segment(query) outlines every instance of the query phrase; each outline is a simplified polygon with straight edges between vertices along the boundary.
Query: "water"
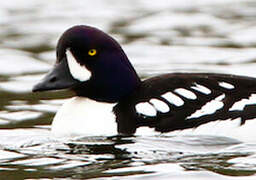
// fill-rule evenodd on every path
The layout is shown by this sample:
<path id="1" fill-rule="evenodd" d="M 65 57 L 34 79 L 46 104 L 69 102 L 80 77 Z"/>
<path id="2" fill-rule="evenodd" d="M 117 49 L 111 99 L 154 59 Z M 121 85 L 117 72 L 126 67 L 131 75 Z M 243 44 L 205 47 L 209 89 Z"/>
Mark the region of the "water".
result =
<path id="1" fill-rule="evenodd" d="M 96 26 L 114 36 L 122 45 L 139 74 L 143 78 L 169 72 L 212 72 L 256 76 L 256 17 L 256 2 L 252 0 L 190 0 L 156 1 L 138 0 L 122 1 L 112 0 L 76 1 L 68 0 L 64 2 L 60 0 L 47 1 L 39 0 L 30 1 L 20 0 L 0 1 L 0 129 L 0 179 L 74 178 L 79 179 L 91 178 L 106 179 L 188 179 L 255 179 L 256 167 L 255 144 L 217 136 L 169 136 L 165 135 L 120 138 L 94 137 L 87 137 L 75 139 L 59 139 L 52 137 L 49 130 L 52 118 L 57 110 L 66 99 L 72 97 L 72 93 L 68 91 L 36 93 L 31 93 L 32 86 L 48 71 L 55 60 L 55 48 L 57 40 L 64 30 L 76 24 L 84 24 Z"/>

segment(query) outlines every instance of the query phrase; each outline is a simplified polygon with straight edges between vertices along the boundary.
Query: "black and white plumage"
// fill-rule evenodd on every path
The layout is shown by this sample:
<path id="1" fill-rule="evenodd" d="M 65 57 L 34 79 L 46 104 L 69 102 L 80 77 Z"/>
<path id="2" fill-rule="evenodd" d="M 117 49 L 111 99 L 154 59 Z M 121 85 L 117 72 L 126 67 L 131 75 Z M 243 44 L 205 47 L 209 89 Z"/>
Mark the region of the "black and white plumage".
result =
<path id="1" fill-rule="evenodd" d="M 253 120 L 256 116 L 256 97 L 253 102 L 249 102 L 239 109 L 231 108 L 237 103 L 242 103 L 242 99 L 249 99 L 251 95 L 256 95 L 256 79 L 248 77 L 229 75 L 222 74 L 192 73 L 175 73 L 154 77 L 146 80 L 142 82 L 140 87 L 130 96 L 125 100 L 121 102 L 114 108 L 114 112 L 118 115 L 117 118 L 118 122 L 122 121 L 122 123 L 118 123 L 120 132 L 129 133 L 135 133 L 136 127 L 145 126 L 154 127 L 156 131 L 165 132 L 190 128 L 194 128 L 211 121 L 232 119 L 241 118 L 241 126 L 248 120 Z M 136 105 L 147 102 L 156 110 L 156 115 L 141 113 L 136 110 Z M 153 99 L 157 99 L 168 105 L 170 110 L 167 112 L 161 112 L 150 100 Z M 214 100 L 221 105 L 220 109 L 216 103 L 214 103 L 214 107 L 208 107 L 208 111 L 215 110 L 209 113 L 207 112 L 201 112 L 200 116 L 192 116 L 206 105 Z M 170 93 L 178 99 L 178 103 L 169 101 L 167 97 L 162 96 Z M 191 93 L 184 94 L 177 92 L 182 89 Z M 130 110 L 125 110 L 128 106 Z M 126 118 L 126 124 L 123 122 Z M 213 109 L 217 107 L 219 109 Z"/>
<path id="2" fill-rule="evenodd" d="M 66 31 L 61 37 L 58 43 L 57 50 L 57 60 L 53 70 L 38 84 L 34 87 L 33 91 L 53 90 L 67 88 L 73 90 L 79 98 L 74 99 L 61 109 L 57 114 L 53 123 L 55 131 L 65 132 L 67 130 L 82 133 L 84 127 L 85 135 L 89 131 L 95 129 L 101 132 L 108 128 L 104 120 L 106 116 L 98 117 L 101 112 L 97 107 L 102 107 L 109 106 L 108 111 L 116 124 L 116 133 L 128 135 L 134 134 L 139 127 L 149 127 L 161 132 L 167 132 L 195 128 L 208 123 L 216 121 L 222 121 L 240 118 L 239 126 L 242 126 L 249 121 L 256 121 L 256 78 L 223 74 L 203 73 L 179 73 L 165 74 L 141 81 L 126 55 L 118 43 L 112 38 L 103 32 L 95 28 L 87 26 L 74 26 Z M 81 117 L 78 125 L 81 130 L 78 131 L 76 127 L 72 128 L 75 123 L 79 113 L 85 111 L 87 115 Z M 90 121 L 95 121 L 98 120 L 98 126 L 90 128 Z M 82 108 L 81 98 L 86 99 L 87 103 L 86 108 Z M 72 115 L 71 107 L 76 108 L 77 115 Z M 58 127 L 62 121 L 66 123 L 66 128 Z M 90 109 L 94 107 L 95 112 Z M 88 112 L 93 112 L 89 115 L 88 116 Z"/>

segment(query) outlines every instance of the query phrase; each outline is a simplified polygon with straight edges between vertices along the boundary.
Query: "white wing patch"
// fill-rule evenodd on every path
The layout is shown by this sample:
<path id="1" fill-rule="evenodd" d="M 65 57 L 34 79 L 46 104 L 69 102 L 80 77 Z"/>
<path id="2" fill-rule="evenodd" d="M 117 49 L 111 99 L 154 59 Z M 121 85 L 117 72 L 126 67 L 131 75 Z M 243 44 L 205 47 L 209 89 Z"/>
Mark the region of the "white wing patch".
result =
<path id="1" fill-rule="evenodd" d="M 231 84 L 226 82 L 221 82 L 217 83 L 220 84 L 218 85 L 226 89 L 234 89 L 235 88 L 234 85 Z"/>
<path id="2" fill-rule="evenodd" d="M 190 87 L 193 89 L 204 94 L 209 95 L 211 92 L 212 91 L 208 88 L 202 85 L 195 83 L 194 86 Z"/>
<path id="3" fill-rule="evenodd" d="M 205 104 L 202 108 L 198 110 L 194 113 L 188 117 L 187 116 L 187 120 L 189 118 L 196 118 L 206 115 L 212 114 L 216 112 L 217 110 L 221 109 L 224 105 L 224 103 L 220 101 L 226 96 L 223 94 L 217 97 L 213 100 Z"/>
<path id="4" fill-rule="evenodd" d="M 243 110 L 246 105 L 255 104 L 256 104 L 256 94 L 252 94 L 249 98 L 250 99 L 243 99 L 233 104 L 233 105 L 229 110 L 229 111 L 238 110 Z"/>
<path id="5" fill-rule="evenodd" d="M 166 113 L 170 111 L 170 109 L 168 105 L 162 101 L 154 98 L 153 98 L 148 102 L 152 103 L 155 108 L 159 111 L 163 113 Z"/>
<path id="6" fill-rule="evenodd" d="M 137 113 L 142 114 L 148 116 L 156 116 L 157 113 L 155 108 L 154 107 L 154 106 L 147 102 L 142 102 L 138 104 L 135 106 L 135 108 Z"/>
<path id="7" fill-rule="evenodd" d="M 160 96 L 162 97 L 172 104 L 174 104 L 176 106 L 182 106 L 184 103 L 184 101 L 178 96 L 170 92 L 168 92 Z"/>
<path id="8" fill-rule="evenodd" d="M 66 54 L 68 65 L 70 72 L 74 79 L 76 79 L 80 81 L 85 81 L 89 80 L 91 76 L 91 72 L 84 66 L 82 66 L 78 63 L 73 55 L 69 49 L 67 49 Z"/>
<path id="9" fill-rule="evenodd" d="M 180 88 L 176 89 L 173 91 L 184 97 L 188 99 L 196 100 L 195 99 L 197 98 L 196 94 L 191 91 L 188 90 L 183 88 Z"/>

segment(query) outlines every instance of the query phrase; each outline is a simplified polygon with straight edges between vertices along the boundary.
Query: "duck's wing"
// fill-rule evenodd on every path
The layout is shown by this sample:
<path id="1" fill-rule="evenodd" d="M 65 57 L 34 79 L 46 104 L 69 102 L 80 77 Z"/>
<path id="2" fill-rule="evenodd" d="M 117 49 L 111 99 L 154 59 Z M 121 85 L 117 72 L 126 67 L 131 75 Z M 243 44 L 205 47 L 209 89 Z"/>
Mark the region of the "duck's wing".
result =
<path id="1" fill-rule="evenodd" d="M 232 75 L 203 73 L 174 73 L 155 77 L 143 81 L 141 87 L 131 96 L 119 103 L 114 109 L 117 119 L 119 133 L 128 134 L 134 133 L 137 127 L 144 126 L 154 127 L 156 131 L 167 132 L 175 130 L 181 130 L 189 128 L 194 128 L 211 121 L 233 119 L 240 117 L 242 126 L 247 120 L 255 118 L 256 121 L 256 78 Z"/>

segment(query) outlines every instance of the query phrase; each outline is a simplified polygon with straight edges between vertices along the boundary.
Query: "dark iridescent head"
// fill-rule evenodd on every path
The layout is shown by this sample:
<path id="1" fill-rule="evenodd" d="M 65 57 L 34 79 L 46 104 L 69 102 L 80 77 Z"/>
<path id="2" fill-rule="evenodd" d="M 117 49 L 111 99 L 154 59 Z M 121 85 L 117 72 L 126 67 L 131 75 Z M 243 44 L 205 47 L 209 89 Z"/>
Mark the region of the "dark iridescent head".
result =
<path id="1" fill-rule="evenodd" d="M 69 88 L 73 90 L 80 96 L 88 97 L 95 100 L 109 102 L 115 102 L 119 100 L 130 93 L 139 85 L 140 81 L 135 71 L 121 47 L 116 41 L 105 33 L 95 28 L 81 25 L 82 26 L 75 26 L 65 31 L 59 40 L 57 47 L 57 60 L 53 70 L 47 74 L 45 78 L 33 88 L 33 91 L 55 90 L 60 89 Z"/>

